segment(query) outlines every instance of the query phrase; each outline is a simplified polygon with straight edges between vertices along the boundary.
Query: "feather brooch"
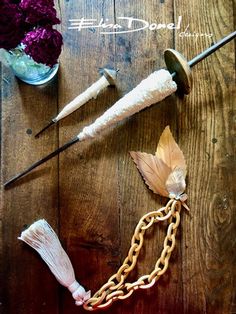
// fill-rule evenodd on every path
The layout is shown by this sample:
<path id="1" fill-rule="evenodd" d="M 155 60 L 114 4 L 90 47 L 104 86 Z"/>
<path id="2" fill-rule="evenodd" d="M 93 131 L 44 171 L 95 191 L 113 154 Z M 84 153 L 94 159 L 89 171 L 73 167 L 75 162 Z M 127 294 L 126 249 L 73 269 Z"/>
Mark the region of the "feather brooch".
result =
<path id="1" fill-rule="evenodd" d="M 133 159 L 145 182 L 148 186 L 153 192 L 162 196 L 181 201 L 184 207 L 189 210 L 188 206 L 184 203 L 187 199 L 187 194 L 185 193 L 186 185 L 185 178 L 186 180 L 187 169 L 186 162 L 183 153 L 175 141 L 168 125 L 164 130 L 161 136 L 156 150 L 155 155 L 150 154 L 142 152 L 130 152 L 131 156 Z"/>

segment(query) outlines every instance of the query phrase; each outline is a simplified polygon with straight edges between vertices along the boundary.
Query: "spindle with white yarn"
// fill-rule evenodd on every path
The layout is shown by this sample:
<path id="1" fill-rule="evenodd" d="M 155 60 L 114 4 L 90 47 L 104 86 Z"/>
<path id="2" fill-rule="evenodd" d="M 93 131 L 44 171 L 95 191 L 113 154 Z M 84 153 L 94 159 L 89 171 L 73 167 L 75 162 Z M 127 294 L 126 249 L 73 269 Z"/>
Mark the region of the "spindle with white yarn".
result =
<path id="1" fill-rule="evenodd" d="M 89 87 L 82 93 L 64 107 L 55 118 L 52 119 L 51 122 L 36 134 L 35 137 L 37 137 L 52 125 L 58 122 L 69 115 L 92 99 L 96 99 L 97 95 L 103 90 L 110 85 L 115 85 L 116 78 L 117 74 L 117 70 L 108 69 L 104 68 L 106 69 L 103 69 L 103 74 L 99 80 L 98 80 Z"/>
<path id="2" fill-rule="evenodd" d="M 177 84 L 173 80 L 171 74 L 167 70 L 163 70 L 156 71 L 151 74 L 138 85 L 134 89 L 119 100 L 101 116 L 95 120 L 95 122 L 88 126 L 83 129 L 77 136 L 78 140 L 81 141 L 94 137 L 99 134 L 105 129 L 130 116 L 149 106 L 162 100 L 173 93 L 177 90 Z"/>
<path id="3" fill-rule="evenodd" d="M 4 184 L 4 187 L 7 187 L 14 182 L 37 167 L 66 149 L 77 142 L 82 141 L 95 136 L 105 129 L 151 105 L 164 99 L 177 90 L 184 94 L 188 94 L 191 90 L 192 80 L 190 67 L 192 67 L 236 37 L 236 31 L 235 31 L 222 39 L 218 42 L 207 49 L 188 62 L 180 53 L 172 49 L 167 49 L 164 54 L 166 65 L 169 71 L 165 70 L 156 71 L 143 80 L 140 84 L 118 101 L 93 123 L 85 128 L 76 136 L 64 145 L 40 160 L 36 162 L 24 171 L 18 174 Z"/>

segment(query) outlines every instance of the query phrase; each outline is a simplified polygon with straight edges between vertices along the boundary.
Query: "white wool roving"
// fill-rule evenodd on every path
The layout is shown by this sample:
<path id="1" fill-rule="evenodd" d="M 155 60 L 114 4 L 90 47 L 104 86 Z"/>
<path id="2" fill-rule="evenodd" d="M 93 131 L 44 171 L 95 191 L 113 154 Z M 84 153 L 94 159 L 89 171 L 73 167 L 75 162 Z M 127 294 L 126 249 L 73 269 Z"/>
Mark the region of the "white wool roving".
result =
<path id="1" fill-rule="evenodd" d="M 81 133 L 77 136 L 80 141 L 82 141 L 88 138 L 94 137 L 107 127 L 112 125 L 119 121 L 128 117 L 151 105 L 160 101 L 170 95 L 177 90 L 177 85 L 173 80 L 171 74 L 166 70 L 162 69 L 154 72 L 145 79 L 133 89 L 106 111 L 103 115 L 96 119 L 94 123 L 84 128 Z"/>
<path id="2" fill-rule="evenodd" d="M 58 238 L 56 234 L 49 224 L 45 220 L 41 219 L 32 224 L 29 228 L 22 232 L 20 237 L 18 239 L 22 240 L 33 248 L 39 253 L 42 258 L 46 263 L 60 284 L 68 288 L 76 302 L 74 303 L 77 305 L 81 305 L 91 297 L 91 291 L 86 292 L 84 288 L 76 281 L 73 267 L 70 260 L 68 256 L 62 247 Z"/>
<path id="3" fill-rule="evenodd" d="M 93 84 L 88 88 L 83 93 L 78 96 L 63 108 L 62 110 L 53 120 L 55 123 L 67 116 L 79 108 L 93 98 L 96 98 L 100 91 L 104 89 L 111 84 L 108 81 L 105 76 L 102 76 L 98 81 Z"/>

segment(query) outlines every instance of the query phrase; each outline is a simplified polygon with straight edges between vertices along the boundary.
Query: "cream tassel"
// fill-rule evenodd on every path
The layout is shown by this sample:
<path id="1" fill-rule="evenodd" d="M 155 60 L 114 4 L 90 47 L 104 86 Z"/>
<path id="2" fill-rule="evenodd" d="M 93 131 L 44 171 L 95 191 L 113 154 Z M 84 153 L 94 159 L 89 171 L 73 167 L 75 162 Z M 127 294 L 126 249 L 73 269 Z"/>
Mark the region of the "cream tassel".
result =
<path id="1" fill-rule="evenodd" d="M 56 234 L 49 224 L 45 220 L 41 219 L 32 224 L 27 230 L 23 231 L 18 239 L 23 241 L 36 250 L 49 267 L 51 271 L 59 282 L 59 283 L 68 288 L 76 302 L 74 303 L 79 306 L 81 305 L 91 297 L 91 291 L 86 292 L 84 288 L 76 281 L 73 267 L 70 260 L 68 256 L 62 247 L 58 238 Z"/>

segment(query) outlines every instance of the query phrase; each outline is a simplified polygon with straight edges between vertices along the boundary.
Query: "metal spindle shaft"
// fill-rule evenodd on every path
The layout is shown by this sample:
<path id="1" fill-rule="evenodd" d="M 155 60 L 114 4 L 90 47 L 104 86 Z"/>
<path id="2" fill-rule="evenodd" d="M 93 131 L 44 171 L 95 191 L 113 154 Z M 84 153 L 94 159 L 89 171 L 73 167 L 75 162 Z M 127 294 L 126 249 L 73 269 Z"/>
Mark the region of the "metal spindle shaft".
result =
<path id="1" fill-rule="evenodd" d="M 217 50 L 229 42 L 234 38 L 236 37 L 236 31 L 233 32 L 216 43 L 214 44 L 210 47 L 198 55 L 188 62 L 189 66 L 192 67 L 196 65 L 197 63 L 201 62 L 201 61 L 209 56 Z"/>
<path id="2" fill-rule="evenodd" d="M 103 71 L 103 76 L 102 74 L 103 79 L 101 78 L 94 83 L 93 85 L 86 89 L 83 93 L 78 96 L 71 102 L 64 107 L 57 116 L 52 119 L 46 126 L 35 135 L 35 138 L 37 138 L 46 130 L 50 127 L 58 122 L 62 119 L 71 114 L 82 106 L 88 101 L 86 93 L 92 93 L 89 100 L 93 98 L 94 96 L 94 91 L 96 95 L 97 94 L 106 87 L 110 85 L 110 86 L 114 86 L 115 85 L 117 73 L 120 70 L 116 70 L 104 68 Z M 69 113 L 65 111 L 69 109 Z M 84 99 L 82 98 L 80 97 L 84 97 Z M 104 80 L 105 77 L 105 82 Z M 64 116 L 63 114 L 64 111 Z"/>
<path id="3" fill-rule="evenodd" d="M 41 134 L 51 126 L 56 123 L 52 120 L 46 125 L 46 126 L 35 135 L 35 138 L 38 138 L 40 134 Z"/>
<path id="4" fill-rule="evenodd" d="M 33 164 L 25 170 L 12 178 L 5 183 L 4 182 L 4 186 L 5 188 L 16 181 L 20 178 L 28 173 L 45 162 L 49 160 L 63 151 L 80 140 L 76 137 L 71 140 L 45 157 L 38 161 Z"/>
<path id="5" fill-rule="evenodd" d="M 66 149 L 76 143 L 79 142 L 79 138 L 75 137 L 64 145 L 48 155 L 42 159 L 36 162 L 24 171 L 15 176 L 4 184 L 5 189 L 7 187 L 14 182 L 34 169 Z M 188 62 L 189 66 L 192 67 L 194 66 L 201 61 L 226 44 L 234 38 L 236 37 L 236 31 L 235 31 L 230 34 L 204 51 L 198 55 Z M 175 73 L 176 72 L 172 73 L 172 77 L 173 77 L 177 74 Z M 52 121 L 50 125 L 53 124 Z M 46 128 L 49 127 L 48 125 Z"/>

